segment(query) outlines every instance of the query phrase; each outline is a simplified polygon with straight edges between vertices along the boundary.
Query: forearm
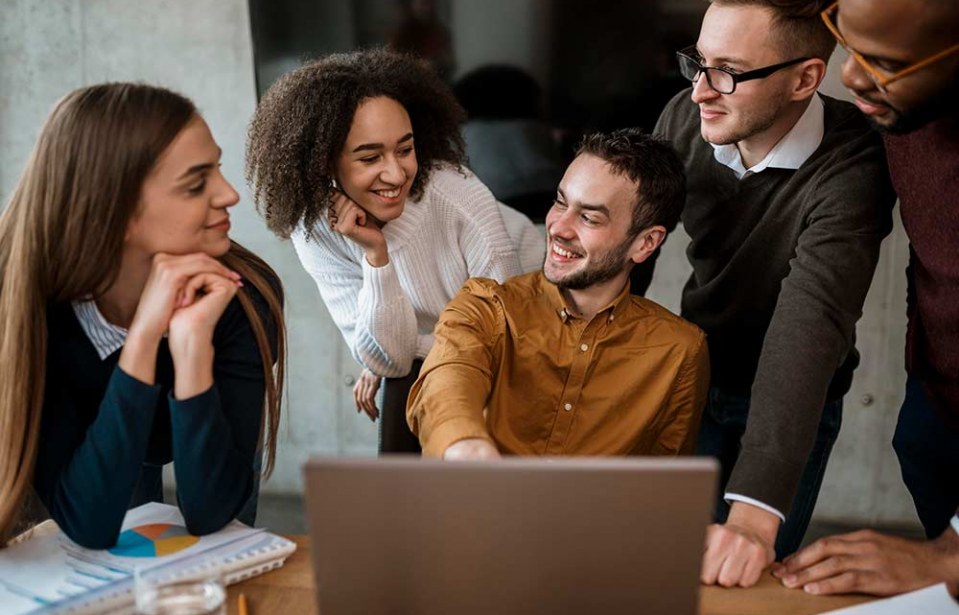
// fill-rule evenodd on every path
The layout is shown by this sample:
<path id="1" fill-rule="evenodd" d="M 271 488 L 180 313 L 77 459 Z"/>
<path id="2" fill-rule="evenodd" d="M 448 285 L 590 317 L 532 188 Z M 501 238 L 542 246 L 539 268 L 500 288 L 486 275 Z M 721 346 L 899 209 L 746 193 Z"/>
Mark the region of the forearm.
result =
<path id="1" fill-rule="evenodd" d="M 178 502 L 190 533 L 202 535 L 217 531 L 232 520 L 250 496 L 253 483 L 255 442 L 237 442 L 240 430 L 227 419 L 223 411 L 220 392 L 217 386 L 212 386 L 199 395 L 180 400 L 170 398 L 170 404 L 174 467 L 176 473 Z M 243 396 L 251 407 L 245 414 L 253 425 L 246 425 L 246 430 L 259 428 L 259 407 L 263 399 L 263 387 L 249 386 L 249 390 Z"/>
<path id="2" fill-rule="evenodd" d="M 411 389 L 408 406 L 407 417 L 412 430 L 420 439 L 424 456 L 440 458 L 449 446 L 458 441 L 473 438 L 492 440 L 488 432 L 483 412 L 490 390 L 489 376 L 467 365 L 450 363 L 433 367 L 427 363 L 420 377 Z"/>
<path id="3" fill-rule="evenodd" d="M 44 408 L 49 428 L 44 430 L 44 440 L 38 458 L 34 482 L 37 491 L 52 517 L 66 534 L 79 544 L 91 548 L 105 548 L 115 544 L 145 458 L 160 388 L 148 385 L 126 374 L 118 366 L 110 379 L 96 418 L 86 430 L 78 447 L 68 452 L 62 450 L 66 438 L 73 436 L 57 434 L 71 417 L 58 418 L 52 404 L 59 404 L 52 392 Z M 74 412 L 69 399 L 62 399 L 63 412 Z"/>
<path id="4" fill-rule="evenodd" d="M 752 387 L 747 427 L 743 437 L 741 454 L 729 482 L 728 491 L 751 497 L 787 514 L 821 424 L 830 384 L 853 349 L 854 332 L 875 266 L 880 237 L 875 235 L 847 236 L 837 233 L 835 240 L 842 248 L 839 254 L 821 247 L 824 253 L 814 259 L 811 246 L 801 250 L 782 286 L 773 317 L 767 330 Z M 830 270 L 823 262 L 834 260 L 844 264 Z M 864 244 L 856 248 L 848 242 Z"/>
<path id="5" fill-rule="evenodd" d="M 183 340 L 180 347 L 171 349 L 174 363 L 175 377 L 173 395 L 178 400 L 183 400 L 194 397 L 210 389 L 213 384 L 213 371 L 214 349 L 211 341 L 199 335 L 193 335 Z"/>
<path id="6" fill-rule="evenodd" d="M 947 527 L 943 533 L 935 542 L 935 546 L 942 558 L 942 569 L 944 579 L 948 585 L 951 595 L 959 598 L 959 512 L 957 516 L 952 519 L 951 527 Z"/>
<path id="7" fill-rule="evenodd" d="M 364 266 L 363 284 L 358 294 L 351 344 L 351 348 L 355 358 L 376 374 L 386 377 L 399 377 L 407 375 L 417 354 L 418 344 L 418 334 L 416 316 L 410 300 L 400 283 L 396 272 L 391 264 L 381 268 Z"/>
<path id="8" fill-rule="evenodd" d="M 143 333 L 133 329 L 129 333 L 124 343 L 118 362 L 119 367 L 128 375 L 145 384 L 152 386 L 155 382 L 156 363 L 158 348 L 162 334 L 155 334 Z"/>

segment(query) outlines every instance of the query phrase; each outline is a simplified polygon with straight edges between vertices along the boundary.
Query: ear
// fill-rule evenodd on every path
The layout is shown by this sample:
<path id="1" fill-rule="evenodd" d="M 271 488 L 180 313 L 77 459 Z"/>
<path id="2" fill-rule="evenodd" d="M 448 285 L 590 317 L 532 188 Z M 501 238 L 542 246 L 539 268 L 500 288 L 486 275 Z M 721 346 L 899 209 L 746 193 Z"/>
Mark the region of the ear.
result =
<path id="1" fill-rule="evenodd" d="M 822 60 L 817 58 L 813 58 L 804 62 L 799 65 L 799 79 L 793 89 L 791 98 L 795 101 L 805 100 L 815 94 L 823 80 L 826 74 L 826 63 Z"/>
<path id="2" fill-rule="evenodd" d="M 641 263 L 651 256 L 659 247 L 663 242 L 667 234 L 665 227 L 660 225 L 656 225 L 648 228 L 639 233 L 632 243 L 629 250 L 629 258 L 636 264 Z"/>

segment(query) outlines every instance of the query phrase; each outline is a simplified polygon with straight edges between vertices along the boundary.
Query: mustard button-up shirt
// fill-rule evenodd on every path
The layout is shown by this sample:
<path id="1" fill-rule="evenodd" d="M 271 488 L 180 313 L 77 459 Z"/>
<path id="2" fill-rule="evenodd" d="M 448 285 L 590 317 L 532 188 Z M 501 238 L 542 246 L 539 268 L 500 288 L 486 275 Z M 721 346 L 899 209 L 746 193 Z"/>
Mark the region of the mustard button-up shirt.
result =
<path id="1" fill-rule="evenodd" d="M 421 441 L 425 455 L 439 457 L 452 443 L 465 438 L 491 438 L 501 453 L 529 455 L 589 455 L 674 454 L 691 451 L 708 387 L 709 367 L 705 337 L 700 329 L 647 299 L 629 294 L 627 285 L 617 298 L 588 321 L 570 314 L 559 289 L 539 271 L 510 279 L 502 285 L 490 279 L 470 279 L 441 315 L 435 330 L 435 342 L 410 393 L 407 410 L 408 422 Z"/>

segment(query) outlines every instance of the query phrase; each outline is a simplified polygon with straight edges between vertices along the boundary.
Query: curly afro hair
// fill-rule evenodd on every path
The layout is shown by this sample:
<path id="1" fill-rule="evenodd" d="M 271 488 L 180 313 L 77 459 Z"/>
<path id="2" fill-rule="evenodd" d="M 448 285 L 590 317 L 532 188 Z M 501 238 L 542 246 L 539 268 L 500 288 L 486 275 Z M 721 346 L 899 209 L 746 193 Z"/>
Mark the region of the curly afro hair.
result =
<path id="1" fill-rule="evenodd" d="M 246 152 L 246 178 L 253 191 L 254 202 L 275 235 L 286 239 L 301 222 L 309 234 L 333 200 L 332 178 L 337 158 L 345 144 L 356 109 L 362 101 L 373 97 L 386 96 L 399 102 L 409 114 L 415 136 L 418 171 L 410 190 L 410 198 L 420 198 L 433 170 L 445 162 L 461 170 L 465 160 L 465 148 L 459 127 L 465 119 L 465 113 L 450 90 L 426 63 L 411 56 L 380 49 L 327 56 L 310 62 L 280 78 L 264 95 L 257 108 L 249 128 Z"/>

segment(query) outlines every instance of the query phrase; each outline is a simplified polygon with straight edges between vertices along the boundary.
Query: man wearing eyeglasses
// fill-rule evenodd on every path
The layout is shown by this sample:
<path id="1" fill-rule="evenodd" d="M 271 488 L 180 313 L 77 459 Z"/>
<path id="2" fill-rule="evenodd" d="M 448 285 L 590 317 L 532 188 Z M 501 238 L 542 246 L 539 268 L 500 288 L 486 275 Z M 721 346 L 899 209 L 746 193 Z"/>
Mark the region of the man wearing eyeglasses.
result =
<path id="1" fill-rule="evenodd" d="M 900 199 L 900 213 L 911 245 L 908 279 L 906 364 L 908 373 L 905 396 L 893 442 L 904 477 L 929 541 L 912 541 L 866 531 L 821 540 L 794 555 L 775 571 L 785 585 L 814 593 L 862 592 L 887 596 L 945 581 L 953 595 L 959 594 L 959 422 L 959 3 L 954 0 L 842 0 L 823 11 L 823 20 L 849 53 L 841 77 L 855 98 L 856 105 L 885 136 L 890 172 Z"/>
<path id="2" fill-rule="evenodd" d="M 682 315 L 708 333 L 713 376 L 696 452 L 719 457 L 723 470 L 716 522 L 708 530 L 701 577 L 706 584 L 751 586 L 769 564 L 797 550 L 810 520 L 830 452 L 839 430 L 843 395 L 848 391 L 859 357 L 854 345 L 854 332 L 878 257 L 881 240 L 891 229 L 892 194 L 881 143 L 853 105 L 816 94 L 836 42 L 819 18 L 822 2 L 794 0 L 713 0 L 705 15 L 697 45 L 677 53 L 682 73 L 694 86 L 671 100 L 655 128 L 672 142 L 683 158 L 687 173 L 688 195 L 682 221 L 692 240 L 687 252 L 694 270 L 682 295 Z"/>

